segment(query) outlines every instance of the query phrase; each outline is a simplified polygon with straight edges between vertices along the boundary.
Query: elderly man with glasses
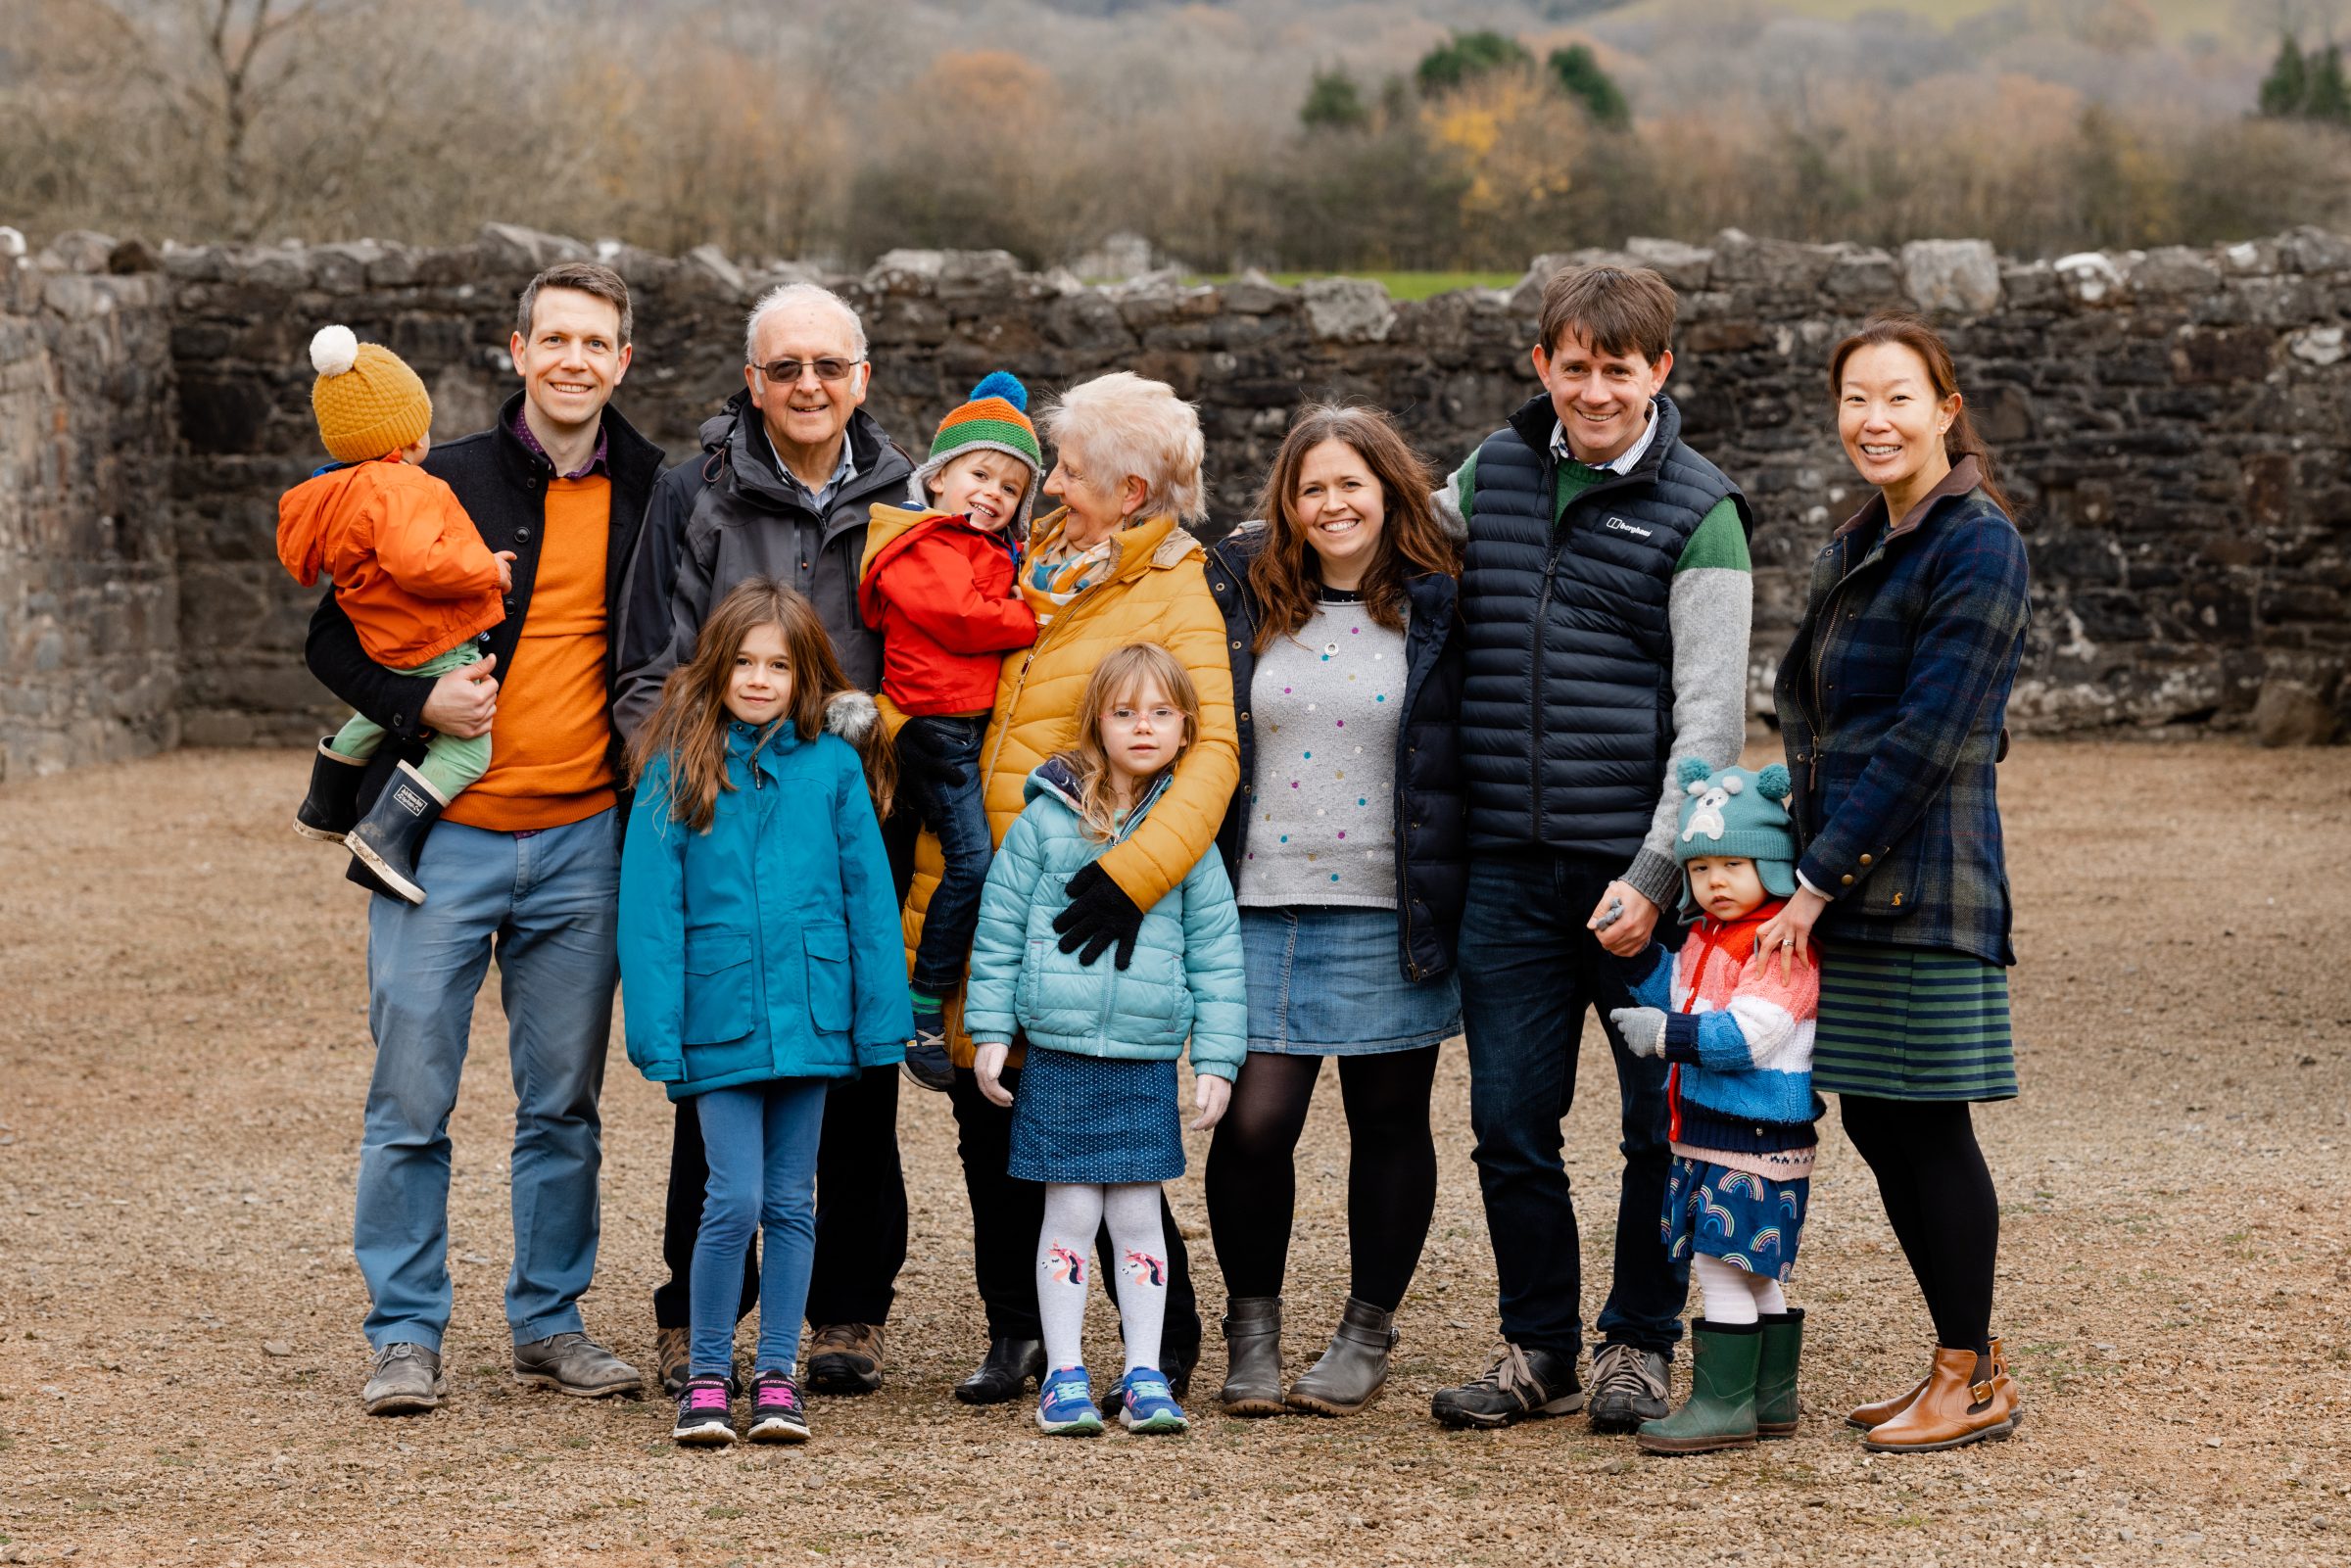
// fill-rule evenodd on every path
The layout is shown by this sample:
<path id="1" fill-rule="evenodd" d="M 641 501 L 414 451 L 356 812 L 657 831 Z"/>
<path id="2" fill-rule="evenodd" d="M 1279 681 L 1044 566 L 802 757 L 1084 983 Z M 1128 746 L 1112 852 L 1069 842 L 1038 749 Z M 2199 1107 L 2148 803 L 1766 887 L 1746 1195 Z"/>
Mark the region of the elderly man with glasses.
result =
<path id="1" fill-rule="evenodd" d="M 880 684 L 881 637 L 863 623 L 855 595 L 871 502 L 903 499 L 913 468 L 909 458 L 863 408 L 871 375 L 864 325 L 846 301 L 812 284 L 774 289 L 757 303 L 746 321 L 744 386 L 700 429 L 700 453 L 663 474 L 653 493 L 625 594 L 628 609 L 616 719 L 631 741 L 651 714 L 670 670 L 691 659 L 704 618 L 737 584 L 766 576 L 792 586 L 813 603 L 850 680 L 869 691 Z M 906 1250 L 907 1203 L 895 1133 L 898 1069 L 890 1066 L 837 1084 L 829 1094 L 819 1154 L 816 1256 L 807 1311 L 814 1332 L 806 1366 L 806 1386 L 818 1393 L 865 1394 L 881 1386 L 883 1331 Z M 676 1118 L 663 1243 L 670 1279 L 654 1293 L 658 1354 L 664 1384 L 684 1381 L 692 1260 L 708 1174 L 698 1122 L 688 1100 Z M 885 831 L 902 883 L 911 866 L 911 822 L 894 818 Z M 746 1259 L 743 1308 L 756 1302 L 756 1250 Z"/>

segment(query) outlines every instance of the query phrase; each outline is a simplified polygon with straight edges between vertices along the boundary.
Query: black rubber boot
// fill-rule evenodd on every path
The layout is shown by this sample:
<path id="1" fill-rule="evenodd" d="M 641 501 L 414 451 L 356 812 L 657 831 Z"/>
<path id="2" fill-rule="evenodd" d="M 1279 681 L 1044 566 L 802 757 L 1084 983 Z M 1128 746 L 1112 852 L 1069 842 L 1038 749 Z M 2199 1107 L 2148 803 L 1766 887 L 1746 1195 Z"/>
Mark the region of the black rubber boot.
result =
<path id="1" fill-rule="evenodd" d="M 415 860 L 426 832 L 440 817 L 448 802 L 408 763 L 400 763 L 370 811 L 344 839 L 355 855 L 385 888 L 410 904 L 421 905 L 427 896 L 415 880 Z"/>
<path id="2" fill-rule="evenodd" d="M 1227 1376 L 1218 1396 L 1224 1414 L 1251 1418 L 1284 1413 L 1280 1337 L 1282 1302 L 1280 1298 L 1230 1298 L 1221 1326 L 1227 1346 Z"/>
<path id="3" fill-rule="evenodd" d="M 319 742 L 306 798 L 298 809 L 294 830 L 304 837 L 340 844 L 359 820 L 357 798 L 367 765 L 365 760 L 345 757 L 331 749 L 329 736 Z"/>
<path id="4" fill-rule="evenodd" d="M 993 1340 L 981 1366 L 954 1387 L 954 1398 L 967 1404 L 991 1404 L 1005 1402 L 1021 1398 L 1028 1382 L 1041 1378 L 1045 1370 L 1045 1356 L 1041 1340 L 1002 1338 Z"/>

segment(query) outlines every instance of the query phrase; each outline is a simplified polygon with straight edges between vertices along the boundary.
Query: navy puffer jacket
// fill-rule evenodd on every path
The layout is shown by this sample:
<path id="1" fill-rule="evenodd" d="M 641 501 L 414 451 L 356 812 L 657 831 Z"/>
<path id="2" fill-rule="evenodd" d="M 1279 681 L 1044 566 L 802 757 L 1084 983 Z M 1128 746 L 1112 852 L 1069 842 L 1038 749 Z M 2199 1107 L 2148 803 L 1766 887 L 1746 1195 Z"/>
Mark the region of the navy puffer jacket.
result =
<path id="1" fill-rule="evenodd" d="M 1466 819 L 1459 731 L 1463 662 L 1453 577 L 1433 572 L 1408 576 L 1407 685 L 1395 765 L 1396 868 L 1400 972 L 1415 983 L 1450 974 L 1466 883 Z M 1206 571 L 1210 589 L 1225 620 L 1238 724 L 1241 779 L 1219 833 L 1218 848 L 1236 886 L 1248 832 L 1247 799 L 1255 780 L 1256 748 L 1249 696 L 1256 666 L 1255 641 L 1262 609 L 1249 586 L 1248 570 L 1268 538 L 1262 524 L 1240 528 L 1210 550 Z"/>

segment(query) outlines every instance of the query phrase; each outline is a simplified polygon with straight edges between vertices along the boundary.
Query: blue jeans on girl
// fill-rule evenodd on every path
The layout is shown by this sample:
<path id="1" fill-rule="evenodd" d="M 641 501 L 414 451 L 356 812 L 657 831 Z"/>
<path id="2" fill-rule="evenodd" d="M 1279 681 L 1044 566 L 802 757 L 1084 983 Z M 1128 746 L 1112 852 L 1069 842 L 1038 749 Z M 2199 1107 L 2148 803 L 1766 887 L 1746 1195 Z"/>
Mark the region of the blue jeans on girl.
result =
<path id="1" fill-rule="evenodd" d="M 827 1090 L 826 1080 L 801 1078 L 714 1090 L 694 1098 L 710 1172 L 691 1273 L 691 1375 L 732 1376 L 734 1330 L 741 1300 L 744 1259 L 755 1231 L 763 1232 L 759 1282 L 760 1327 L 753 1371 L 793 1372 L 812 1269 L 815 1239 L 815 1174 Z"/>

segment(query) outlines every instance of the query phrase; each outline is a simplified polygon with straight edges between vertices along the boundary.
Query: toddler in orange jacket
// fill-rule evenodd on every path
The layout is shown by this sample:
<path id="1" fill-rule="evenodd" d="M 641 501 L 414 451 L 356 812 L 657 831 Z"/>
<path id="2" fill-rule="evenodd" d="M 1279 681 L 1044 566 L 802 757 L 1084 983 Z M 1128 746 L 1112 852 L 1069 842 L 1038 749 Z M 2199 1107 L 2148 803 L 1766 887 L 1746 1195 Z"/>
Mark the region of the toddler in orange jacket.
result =
<path id="1" fill-rule="evenodd" d="M 1002 654 L 1035 642 L 1036 617 L 1017 589 L 1017 568 L 1041 470 L 1041 451 L 1027 413 L 1027 389 L 1000 370 L 984 377 L 939 426 L 926 459 L 912 474 L 909 499 L 919 510 L 874 505 L 860 573 L 859 607 L 868 624 L 884 632 L 883 695 L 906 718 L 895 736 L 901 782 L 942 848 L 943 876 L 930 902 L 909 980 L 916 1031 L 903 1069 L 918 1084 L 944 1091 L 953 1079 L 944 1037 L 943 1005 L 962 982 L 994 846 L 982 800 L 979 754 L 993 704 Z"/>
<path id="2" fill-rule="evenodd" d="M 482 658 L 475 639 L 504 620 L 513 551 L 490 552 L 449 485 L 419 467 L 430 447 L 431 400 L 417 375 L 388 348 L 359 343 L 348 327 L 322 327 L 312 340 L 313 406 L 325 449 L 338 460 L 281 497 L 277 546 L 280 561 L 306 589 L 325 574 L 371 659 L 390 670 L 427 682 Z M 361 775 L 386 736 L 381 726 L 356 713 L 340 732 L 319 743 L 309 793 L 297 813 L 296 831 L 307 837 L 344 843 L 383 887 L 415 905 L 426 896 L 414 879 L 414 855 L 424 832 L 456 795 L 480 778 L 491 762 L 491 736 L 433 736 L 419 764 L 402 763 L 364 821 L 356 810 Z"/>

